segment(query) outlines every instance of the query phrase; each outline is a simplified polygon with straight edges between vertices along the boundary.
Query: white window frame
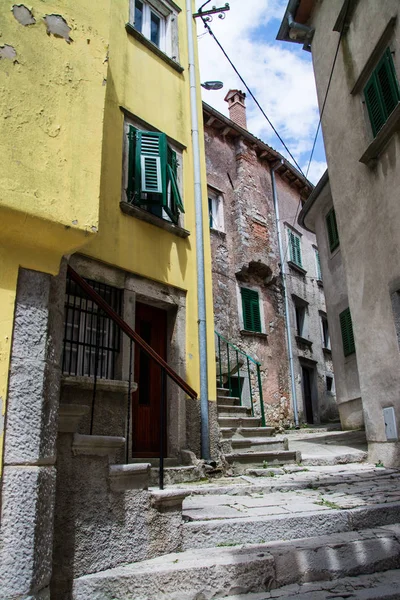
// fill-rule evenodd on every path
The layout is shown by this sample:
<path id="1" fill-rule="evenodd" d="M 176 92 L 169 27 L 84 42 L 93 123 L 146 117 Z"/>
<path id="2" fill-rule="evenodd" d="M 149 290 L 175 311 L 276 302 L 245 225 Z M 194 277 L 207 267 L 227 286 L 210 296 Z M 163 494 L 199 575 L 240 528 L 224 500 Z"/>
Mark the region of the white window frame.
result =
<path id="1" fill-rule="evenodd" d="M 323 348 L 330 350 L 331 350 L 331 339 L 329 331 L 329 325 L 328 320 L 326 315 L 322 314 L 320 314 L 321 328 L 321 332 L 322 342 Z M 324 322 L 326 323 L 327 339 L 326 341 L 325 339 L 324 326 Z M 324 342 L 328 342 L 327 344 Z"/>
<path id="2" fill-rule="evenodd" d="M 286 227 L 286 232 L 287 232 L 286 236 L 288 248 L 287 251 L 288 257 L 287 261 L 294 265 L 300 269 L 305 269 L 303 259 L 302 238 L 302 234 L 298 232 L 291 227 Z M 301 264 L 292 259 L 292 252 L 291 235 L 292 235 L 299 240 L 300 260 Z"/>
<path id="3" fill-rule="evenodd" d="M 141 34 L 151 42 L 151 12 L 160 18 L 160 45 L 154 45 L 168 56 L 179 63 L 178 40 L 178 15 L 179 9 L 174 3 L 167 0 L 140 0 L 143 5 L 143 21 Z M 135 28 L 135 4 L 136 0 L 130 0 L 130 22 Z"/>
<path id="4" fill-rule="evenodd" d="M 211 213 L 209 213 L 211 220 L 210 229 L 212 229 L 221 232 L 225 232 L 224 223 L 223 202 L 223 198 L 221 194 L 210 188 L 208 188 L 208 195 L 209 205 L 211 201 Z"/>
<path id="5" fill-rule="evenodd" d="M 306 340 L 309 340 L 309 303 L 296 295 L 292 295 L 293 307 L 294 311 L 295 335 Z M 300 323 L 298 323 L 297 312 L 298 310 L 301 311 L 302 318 Z M 301 324 L 301 328 L 297 327 Z"/>

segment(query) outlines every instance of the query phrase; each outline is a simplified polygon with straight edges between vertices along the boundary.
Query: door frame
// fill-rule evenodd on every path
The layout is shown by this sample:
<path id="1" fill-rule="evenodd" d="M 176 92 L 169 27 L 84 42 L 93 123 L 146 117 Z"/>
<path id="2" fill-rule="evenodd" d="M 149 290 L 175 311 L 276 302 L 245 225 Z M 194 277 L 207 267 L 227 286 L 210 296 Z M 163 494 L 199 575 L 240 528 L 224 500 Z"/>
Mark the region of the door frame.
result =
<path id="1" fill-rule="evenodd" d="M 127 312 L 127 322 L 135 327 L 136 302 L 149 305 L 167 312 L 167 346 L 166 359 L 168 363 L 182 378 L 186 378 L 186 295 L 184 291 L 131 274 L 127 274 L 125 284 L 124 308 Z M 179 457 L 180 451 L 186 448 L 186 395 L 167 375 L 166 396 L 166 457 Z M 124 377 L 127 381 L 129 374 L 129 339 L 124 339 L 123 353 L 124 359 Z M 132 458 L 132 402 L 130 402 L 130 423 L 128 435 L 128 441 L 130 450 L 128 461 L 132 462 L 138 460 Z M 135 344 L 133 350 L 132 384 L 133 380 L 135 353 Z"/>
<path id="2" fill-rule="evenodd" d="M 317 381 L 318 374 L 317 369 L 317 363 L 312 361 L 300 360 L 301 376 L 301 387 L 303 406 L 303 415 L 308 423 L 307 417 L 305 401 L 304 389 L 303 374 L 303 369 L 307 369 L 309 373 L 310 377 L 310 387 L 311 403 L 311 407 L 313 418 L 313 424 L 318 424 L 319 422 L 318 390 Z"/>

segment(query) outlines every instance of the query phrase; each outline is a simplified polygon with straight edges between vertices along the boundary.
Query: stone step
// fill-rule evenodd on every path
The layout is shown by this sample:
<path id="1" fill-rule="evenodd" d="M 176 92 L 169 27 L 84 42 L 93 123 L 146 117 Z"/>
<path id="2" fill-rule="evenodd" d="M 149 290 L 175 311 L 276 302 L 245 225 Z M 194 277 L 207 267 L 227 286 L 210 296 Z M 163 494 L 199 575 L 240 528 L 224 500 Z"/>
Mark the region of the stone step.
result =
<path id="1" fill-rule="evenodd" d="M 266 463 L 268 465 L 280 465 L 290 463 L 297 463 L 301 461 L 301 456 L 299 452 L 284 450 L 277 450 L 275 451 L 254 451 L 250 452 L 240 451 L 229 454 L 225 454 L 225 458 L 228 463 L 232 465 L 235 474 L 240 474 L 245 472 L 249 465 L 256 466 L 256 465 L 261 466 Z"/>
<path id="2" fill-rule="evenodd" d="M 220 406 L 218 408 L 218 417 L 251 417 L 251 409 L 244 406 L 226 405 Z"/>
<path id="3" fill-rule="evenodd" d="M 365 575 L 336 579 L 332 581 L 321 581 L 310 583 L 300 584 L 293 584 L 289 586 L 285 586 L 279 589 L 279 599 L 284 600 L 342 600 L 346 599 L 353 600 L 399 600 L 400 596 L 399 592 L 400 570 L 397 569 Z M 225 597 L 225 600 L 271 600 L 277 598 L 276 592 L 261 592 L 237 595 Z"/>
<path id="4" fill-rule="evenodd" d="M 233 428 L 237 429 L 240 428 L 261 427 L 261 419 L 257 417 L 235 417 L 233 416 L 225 417 L 218 415 L 218 423 L 221 428 Z"/>
<path id="5" fill-rule="evenodd" d="M 167 467 L 164 468 L 164 484 L 167 485 L 179 484 L 197 481 L 204 479 L 204 474 L 202 469 L 196 466 L 188 465 L 190 466 L 184 466 Z M 159 483 L 159 468 L 153 467 L 150 471 L 150 485 L 157 487 Z"/>
<path id="6" fill-rule="evenodd" d="M 218 407 L 220 407 L 228 405 L 241 406 L 240 399 L 236 397 L 226 396 L 217 396 L 217 403 Z"/>
<path id="7" fill-rule="evenodd" d="M 159 465 L 159 458 L 157 457 L 152 457 L 148 458 L 135 458 L 131 459 L 131 463 L 135 464 L 140 463 L 148 463 L 153 467 L 158 467 Z M 173 457 L 168 457 L 164 458 L 164 467 L 173 467 L 180 466 L 180 464 L 177 458 Z"/>
<path id="8" fill-rule="evenodd" d="M 230 438 L 235 435 L 239 435 L 243 437 L 270 437 L 274 435 L 275 431 L 275 427 L 241 427 L 237 428 L 231 427 L 220 427 L 220 431 L 223 438 Z"/>
<path id="9" fill-rule="evenodd" d="M 226 388 L 217 387 L 217 397 L 225 396 L 229 395 L 230 390 Z"/>
<path id="10" fill-rule="evenodd" d="M 74 580 L 72 596 L 73 600 L 104 600 L 114 598 L 121 600 L 175 600 L 208 600 L 240 594 L 263 592 L 311 582 L 339 580 L 344 577 L 364 575 L 400 567 L 400 527 L 396 525 L 357 532 L 348 532 L 332 535 L 325 535 L 294 541 L 268 543 L 238 547 L 230 545 L 204 549 L 192 549 L 80 577 Z M 285 595 L 277 594 L 271 597 L 291 598 Z"/>
<path id="11" fill-rule="evenodd" d="M 271 516 L 265 516 L 265 508 L 263 509 L 264 515 L 258 516 L 228 518 L 224 517 L 207 519 L 202 515 L 226 513 L 215 508 L 204 510 L 189 510 L 184 507 L 184 518 L 189 520 L 183 525 L 183 549 L 200 548 L 257 543 L 264 543 L 281 540 L 292 540 L 340 533 L 395 524 L 400 522 L 400 502 L 395 502 L 371 506 L 343 509 L 331 509 L 327 507 L 321 507 L 319 511 L 312 509 L 301 512 L 282 513 L 281 507 L 275 512 L 275 507 L 271 506 Z"/>
<path id="12" fill-rule="evenodd" d="M 257 438 L 257 437 L 252 438 L 250 437 L 245 438 L 241 437 L 234 437 L 230 440 L 233 451 L 239 450 L 243 452 L 259 452 L 266 451 L 268 452 L 282 450 L 288 450 L 288 443 L 287 438 L 279 437 L 270 438 L 266 437 Z"/>

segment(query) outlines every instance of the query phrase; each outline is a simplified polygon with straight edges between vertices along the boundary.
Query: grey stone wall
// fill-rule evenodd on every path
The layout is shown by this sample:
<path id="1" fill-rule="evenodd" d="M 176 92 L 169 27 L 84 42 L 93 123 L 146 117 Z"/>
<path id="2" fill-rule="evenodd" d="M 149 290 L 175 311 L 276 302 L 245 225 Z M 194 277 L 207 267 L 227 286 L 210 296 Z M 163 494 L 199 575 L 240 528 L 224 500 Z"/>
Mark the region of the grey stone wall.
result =
<path id="1" fill-rule="evenodd" d="M 326 375 L 333 375 L 333 366 L 331 354 L 323 350 L 323 344 L 321 324 L 321 312 L 326 313 L 325 297 L 324 292 L 325 288 L 318 279 L 315 251 L 318 247 L 316 235 L 297 225 L 296 217 L 298 213 L 300 197 L 292 192 L 288 184 L 281 179 L 277 181 L 277 191 L 280 214 L 281 228 L 287 276 L 287 291 L 289 299 L 292 343 L 295 359 L 294 363 L 295 369 L 296 388 L 300 421 L 306 421 L 302 376 L 302 366 L 309 368 L 314 372 L 314 389 L 312 401 L 313 414 L 315 423 L 338 419 L 338 412 L 335 393 L 328 393 L 326 385 Z M 297 233 L 301 240 L 301 249 L 303 273 L 290 264 L 290 255 L 287 232 L 289 228 Z M 312 344 L 302 343 L 297 336 L 296 325 L 295 302 L 294 297 L 298 298 L 307 303 L 306 314 L 306 323 L 304 337 Z"/>
<path id="2" fill-rule="evenodd" d="M 180 506 L 165 506 L 157 509 L 152 502 L 151 494 L 147 490 L 125 489 L 118 491 L 112 489 L 109 474 L 109 456 L 84 455 L 73 455 L 71 449 L 73 434 L 60 433 L 58 441 L 57 456 L 57 491 L 55 515 L 55 533 L 53 557 L 53 574 L 51 586 L 51 597 L 55 600 L 70 600 L 74 579 L 82 575 L 97 572 L 120 565 L 136 562 L 171 552 L 179 551 L 181 547 L 181 530 L 182 522 Z"/>
<path id="3" fill-rule="evenodd" d="M 59 276 L 54 278 L 47 274 L 21 269 L 19 275 L 16 302 L 5 429 L 4 464 L 1 501 L 0 556 L 0 589 L 4 599 L 28 596 L 43 593 L 45 598 L 51 575 L 51 560 L 55 490 L 55 464 L 60 379 L 60 360 L 62 336 L 65 272 L 63 267 Z"/>

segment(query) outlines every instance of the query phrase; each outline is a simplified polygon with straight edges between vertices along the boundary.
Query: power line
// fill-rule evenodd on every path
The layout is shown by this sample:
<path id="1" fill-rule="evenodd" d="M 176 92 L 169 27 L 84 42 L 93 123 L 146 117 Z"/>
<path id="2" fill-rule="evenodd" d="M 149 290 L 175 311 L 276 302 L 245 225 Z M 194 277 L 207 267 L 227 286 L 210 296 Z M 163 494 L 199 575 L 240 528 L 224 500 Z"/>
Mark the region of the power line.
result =
<path id="1" fill-rule="evenodd" d="M 289 155 L 300 172 L 306 178 L 301 168 L 287 146 L 260 104 L 232 61 L 215 35 L 208 24 L 203 17 L 201 17 L 205 28 L 206 28 L 217 44 L 239 78 L 267 121 Z"/>

